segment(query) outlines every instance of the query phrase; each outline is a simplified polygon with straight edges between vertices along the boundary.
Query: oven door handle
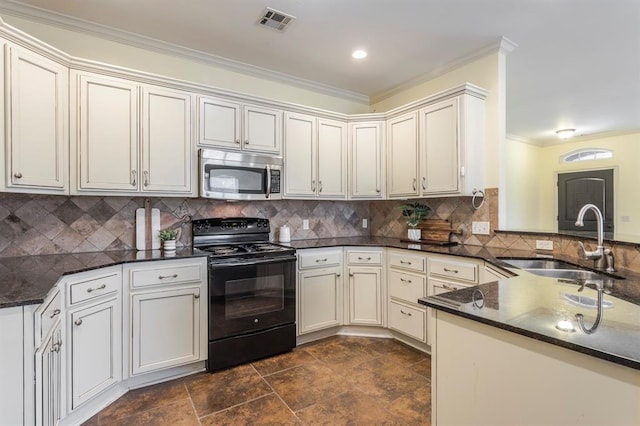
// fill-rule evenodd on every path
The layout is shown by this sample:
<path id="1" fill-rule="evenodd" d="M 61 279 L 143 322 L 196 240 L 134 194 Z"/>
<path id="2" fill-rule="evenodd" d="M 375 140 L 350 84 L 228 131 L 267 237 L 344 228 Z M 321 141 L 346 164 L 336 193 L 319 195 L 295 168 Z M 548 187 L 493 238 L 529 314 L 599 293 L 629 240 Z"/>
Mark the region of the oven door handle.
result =
<path id="1" fill-rule="evenodd" d="M 247 259 L 242 261 L 234 262 L 226 262 L 223 260 L 219 262 L 212 260 L 209 263 L 209 269 L 218 269 L 239 266 L 248 266 L 262 264 L 277 263 L 295 261 L 297 260 L 296 255 L 286 256 L 274 257 L 255 259 Z"/>
<path id="2" fill-rule="evenodd" d="M 266 167 L 266 177 L 267 181 L 266 192 L 265 197 L 268 199 L 270 197 L 271 193 L 271 172 L 270 167 L 268 164 Z"/>

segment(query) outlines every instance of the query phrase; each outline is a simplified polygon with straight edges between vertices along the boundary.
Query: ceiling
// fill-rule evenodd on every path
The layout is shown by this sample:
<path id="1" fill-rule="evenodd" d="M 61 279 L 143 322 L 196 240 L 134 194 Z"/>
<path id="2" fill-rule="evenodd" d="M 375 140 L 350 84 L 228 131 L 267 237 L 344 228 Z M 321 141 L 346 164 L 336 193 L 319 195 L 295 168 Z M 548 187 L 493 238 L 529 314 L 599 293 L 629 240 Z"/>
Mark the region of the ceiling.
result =
<path id="1" fill-rule="evenodd" d="M 62 1 L 40 0 L 0 0 L 0 13 L 12 13 L 90 32 L 123 31 L 124 37 L 155 43 L 161 41 L 210 55 L 232 67 L 247 64 L 275 78 L 290 76 L 302 83 L 316 85 L 319 89 L 375 102 L 412 82 L 425 81 L 491 48 L 496 48 L 503 36 L 519 45 L 507 58 L 507 134 L 540 143 L 555 139 L 555 130 L 569 127 L 577 129 L 577 135 L 615 134 L 640 130 L 640 0 L 353 0 L 88 0 Z M 279 32 L 256 25 L 266 6 L 297 17 L 284 32 Z M 350 57 L 355 48 L 367 49 L 369 56 L 359 62 Z"/>

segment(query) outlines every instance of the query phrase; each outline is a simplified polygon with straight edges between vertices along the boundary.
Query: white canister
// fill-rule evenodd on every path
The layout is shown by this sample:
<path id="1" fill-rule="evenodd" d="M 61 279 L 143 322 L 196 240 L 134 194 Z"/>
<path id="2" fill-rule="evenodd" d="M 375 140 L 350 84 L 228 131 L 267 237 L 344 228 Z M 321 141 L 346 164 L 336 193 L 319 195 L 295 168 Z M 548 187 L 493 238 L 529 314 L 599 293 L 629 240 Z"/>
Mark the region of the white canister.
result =
<path id="1" fill-rule="evenodd" d="M 279 242 L 285 243 L 291 241 L 290 229 L 288 226 L 284 225 L 279 228 Z"/>

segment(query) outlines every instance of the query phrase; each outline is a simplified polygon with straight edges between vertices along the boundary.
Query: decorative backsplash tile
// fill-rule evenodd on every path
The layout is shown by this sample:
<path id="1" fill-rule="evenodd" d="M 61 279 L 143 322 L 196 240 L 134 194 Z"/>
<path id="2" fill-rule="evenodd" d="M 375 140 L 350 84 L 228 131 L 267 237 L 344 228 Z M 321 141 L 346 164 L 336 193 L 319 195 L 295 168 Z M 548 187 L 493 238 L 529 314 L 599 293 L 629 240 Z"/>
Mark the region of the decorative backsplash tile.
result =
<path id="1" fill-rule="evenodd" d="M 135 249 L 135 210 L 144 207 L 144 197 L 131 197 L 59 196 L 0 193 L 0 257 L 63 253 L 94 252 Z M 210 217 L 253 216 L 270 218 L 272 228 L 271 240 L 277 240 L 279 226 L 288 225 L 293 239 L 371 236 L 406 238 L 407 226 L 399 208 L 406 200 L 382 201 L 314 201 L 292 200 L 245 202 L 228 202 L 215 200 L 184 198 L 150 198 L 152 206 L 161 211 L 161 227 L 181 228 L 180 245 L 191 245 L 190 219 Z M 496 229 L 498 213 L 498 189 L 486 189 L 485 203 L 477 210 L 471 206 L 471 197 L 447 197 L 423 199 L 433 210 L 432 218 L 449 219 L 453 230 L 461 231 L 461 235 L 453 235 L 452 240 L 467 245 L 531 250 L 535 249 L 535 240 L 541 237 L 529 234 L 495 233 L 486 236 L 471 234 L 471 221 L 490 221 L 492 230 Z M 612 247 L 616 255 L 616 266 L 633 270 L 640 271 L 640 246 L 616 242 Z M 554 251 L 578 258 L 578 250 L 576 238 L 553 235 Z M 303 230 L 303 219 L 309 219 L 309 230 Z M 369 228 L 362 228 L 362 219 L 369 219 Z"/>

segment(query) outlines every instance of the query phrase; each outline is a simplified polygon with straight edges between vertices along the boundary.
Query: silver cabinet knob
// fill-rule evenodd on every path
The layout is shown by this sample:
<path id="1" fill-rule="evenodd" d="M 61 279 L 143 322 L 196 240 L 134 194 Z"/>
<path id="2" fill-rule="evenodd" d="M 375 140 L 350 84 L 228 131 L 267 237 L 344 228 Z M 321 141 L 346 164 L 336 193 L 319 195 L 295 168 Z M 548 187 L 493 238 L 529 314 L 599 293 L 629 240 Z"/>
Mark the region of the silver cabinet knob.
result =
<path id="1" fill-rule="evenodd" d="M 23 177 L 22 173 L 20 172 L 16 172 L 15 174 L 14 172 L 14 177 L 17 179 L 19 179 Z"/>
<path id="2" fill-rule="evenodd" d="M 74 321 L 74 323 L 75 325 L 80 326 L 82 323 L 83 322 L 82 319 L 78 319 Z"/>

